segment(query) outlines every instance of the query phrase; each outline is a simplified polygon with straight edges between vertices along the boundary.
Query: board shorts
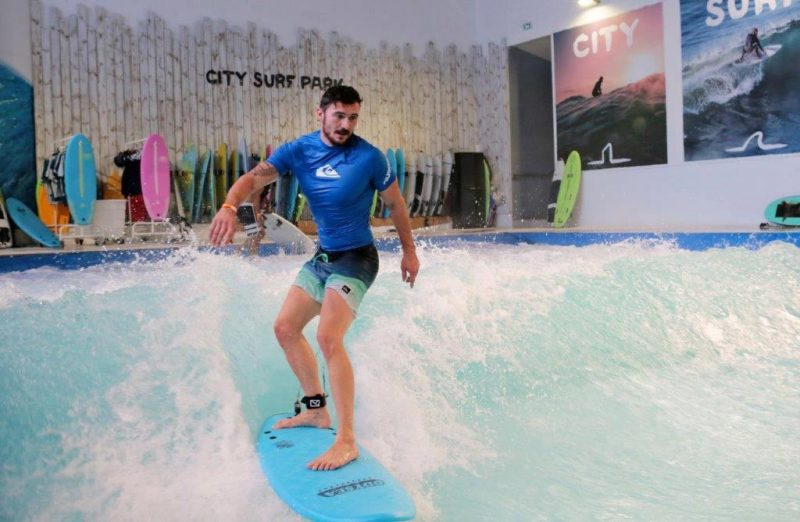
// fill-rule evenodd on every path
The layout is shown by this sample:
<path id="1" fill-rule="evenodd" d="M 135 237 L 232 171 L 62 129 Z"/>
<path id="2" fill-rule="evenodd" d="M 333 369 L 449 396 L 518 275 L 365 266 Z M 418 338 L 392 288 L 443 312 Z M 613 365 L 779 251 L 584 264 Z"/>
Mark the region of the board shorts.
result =
<path id="1" fill-rule="evenodd" d="M 338 293 L 347 303 L 355 316 L 368 289 L 374 281 L 377 275 L 379 267 L 379 257 L 375 244 L 371 243 L 364 246 L 349 250 L 337 252 L 326 252 L 320 247 L 315 253 L 311 260 L 307 261 L 298 274 L 293 284 L 306 292 L 316 301 L 321 304 L 325 294 L 326 289 L 331 289 Z"/>

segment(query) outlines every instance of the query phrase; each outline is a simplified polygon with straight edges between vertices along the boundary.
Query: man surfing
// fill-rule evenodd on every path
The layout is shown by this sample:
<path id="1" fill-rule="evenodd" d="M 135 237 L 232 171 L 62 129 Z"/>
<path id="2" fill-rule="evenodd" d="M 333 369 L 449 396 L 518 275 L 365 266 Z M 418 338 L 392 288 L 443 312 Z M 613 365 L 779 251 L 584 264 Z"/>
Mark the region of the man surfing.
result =
<path id="1" fill-rule="evenodd" d="M 742 54 L 740 58 L 735 61 L 741 64 L 747 54 L 755 53 L 756 57 L 759 59 L 766 55 L 766 52 L 762 46 L 758 37 L 758 28 L 754 28 L 747 36 L 742 50 Z"/>
<path id="2" fill-rule="evenodd" d="M 277 423 L 275 429 L 305 426 L 328 428 L 332 422 L 326 407 L 326 396 L 319 378 L 317 361 L 302 329 L 318 314 L 320 319 L 316 337 L 328 368 L 339 424 L 333 446 L 307 465 L 311 470 L 331 470 L 340 468 L 358 457 L 354 426 L 354 406 L 355 386 L 353 372 L 343 341 L 366 292 L 377 276 L 379 261 L 369 222 L 373 193 L 377 190 L 389 211 L 402 245 L 401 277 L 413 287 L 419 268 L 407 210 L 397 182 L 382 152 L 354 133 L 362 101 L 357 91 L 350 86 L 333 86 L 324 93 L 316 113 L 321 129 L 280 146 L 270 157 L 239 178 L 229 191 L 226 200 L 212 222 L 209 237 L 214 246 L 230 243 L 235 232 L 237 207 L 254 192 L 277 180 L 278 176 L 290 171 L 297 177 L 317 224 L 320 244 L 312 259 L 305 263 L 290 289 L 274 324 L 274 333 L 305 395 L 301 401 L 307 408 L 296 416 Z"/>

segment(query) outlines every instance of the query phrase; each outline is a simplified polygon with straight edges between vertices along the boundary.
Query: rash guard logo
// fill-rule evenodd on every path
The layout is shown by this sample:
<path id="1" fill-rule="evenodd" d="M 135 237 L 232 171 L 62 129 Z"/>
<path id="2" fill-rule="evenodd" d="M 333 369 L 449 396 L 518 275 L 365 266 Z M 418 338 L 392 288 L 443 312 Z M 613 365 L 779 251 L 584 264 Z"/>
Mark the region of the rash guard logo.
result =
<path id="1" fill-rule="evenodd" d="M 340 179 L 340 175 L 334 168 L 329 165 L 325 165 L 325 166 L 318 168 L 316 172 L 316 177 L 326 179 Z"/>

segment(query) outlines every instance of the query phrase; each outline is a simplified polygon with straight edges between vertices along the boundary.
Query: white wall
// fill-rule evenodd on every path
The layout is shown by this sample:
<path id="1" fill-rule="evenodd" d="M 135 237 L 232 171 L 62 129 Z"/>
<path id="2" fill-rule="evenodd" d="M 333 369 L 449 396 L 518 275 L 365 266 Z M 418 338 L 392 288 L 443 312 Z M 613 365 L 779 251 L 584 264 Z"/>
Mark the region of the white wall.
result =
<path id="1" fill-rule="evenodd" d="M 679 0 L 665 0 L 663 4 L 665 21 L 665 58 L 667 87 L 668 165 L 586 171 L 574 221 L 580 227 L 596 229 L 644 229 L 667 230 L 711 229 L 755 229 L 763 219 L 763 210 L 770 201 L 787 195 L 800 194 L 800 158 L 797 154 L 727 160 L 683 162 L 683 145 L 680 6 Z M 655 3 L 651 0 L 604 0 L 601 6 L 587 10 L 579 8 L 575 0 L 476 0 L 477 39 L 479 43 L 506 38 L 510 46 L 575 26 Z M 532 28 L 526 32 L 522 27 L 525 22 L 531 22 Z"/>
<path id="2" fill-rule="evenodd" d="M 324 34 L 332 30 L 372 48 L 382 41 L 397 45 L 411 41 L 417 54 L 430 39 L 440 47 L 453 43 L 463 50 L 473 43 L 485 43 L 506 38 L 510 45 L 650 4 L 653 0 L 604 0 L 602 6 L 589 10 L 580 9 L 574 0 L 439 0 L 432 2 L 417 0 L 340 0 L 336 5 L 318 0 L 270 0 L 261 8 L 253 1 L 231 0 L 221 3 L 210 0 L 141 0 L 135 3 L 128 0 L 48 0 L 43 4 L 60 7 L 66 12 L 74 12 L 76 4 L 101 5 L 135 23 L 151 10 L 179 25 L 196 23 L 201 17 L 223 18 L 230 23 L 243 24 L 252 21 L 275 32 L 284 44 L 295 44 L 297 27 L 319 30 Z M 586 172 L 575 220 L 580 227 L 604 229 L 635 229 L 752 228 L 762 221 L 762 211 L 769 201 L 786 195 L 800 193 L 800 163 L 798 155 L 774 155 L 769 157 L 687 163 L 683 161 L 680 26 L 679 0 L 664 0 L 666 50 L 669 165 L 660 166 Z M 0 58 L 30 78 L 28 0 L 3 0 L 3 15 L 0 20 Z M 532 22 L 531 31 L 522 30 L 524 22 Z"/>
<path id="3" fill-rule="evenodd" d="M 204 17 L 226 20 L 229 24 L 244 26 L 250 22 L 276 33 L 282 45 L 297 44 L 297 28 L 319 31 L 324 37 L 331 30 L 373 49 L 383 41 L 396 46 L 412 42 L 415 54 L 420 54 L 429 40 L 441 48 L 454 43 L 463 52 L 474 42 L 473 0 L 340 0 L 333 2 L 322 0 L 272 0 L 266 1 L 244 0 L 97 0 L 43 0 L 44 6 L 55 6 L 69 13 L 75 12 L 79 3 L 91 7 L 99 5 L 126 18 L 129 24 L 133 25 L 144 19 L 148 10 L 156 13 L 175 27 L 179 25 L 192 25 Z"/>
<path id="4" fill-rule="evenodd" d="M 0 60 L 13 68 L 30 82 L 31 80 L 30 22 L 29 5 L 29 0 L 2 0 L 0 7 Z"/>

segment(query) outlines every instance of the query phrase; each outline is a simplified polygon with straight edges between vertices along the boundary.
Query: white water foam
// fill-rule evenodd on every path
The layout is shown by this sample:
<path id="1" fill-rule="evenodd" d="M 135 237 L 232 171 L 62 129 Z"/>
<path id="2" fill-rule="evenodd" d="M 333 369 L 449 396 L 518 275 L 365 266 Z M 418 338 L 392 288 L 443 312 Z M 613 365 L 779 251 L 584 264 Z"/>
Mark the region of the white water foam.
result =
<path id="1" fill-rule="evenodd" d="M 777 243 L 755 252 L 739 248 L 696 253 L 679 250 L 669 244 L 633 243 L 581 248 L 473 245 L 419 248 L 423 269 L 413 291 L 400 281 L 399 255 L 383 253 L 381 270 L 346 341 L 354 363 L 357 382 L 356 426 L 361 442 L 405 484 L 417 504 L 420 520 L 505 520 L 609 518 L 745 518 L 793 519 L 800 507 L 796 492 L 800 455 L 794 440 L 800 427 L 798 382 L 800 327 L 798 248 Z M 0 342 L 4 423 L 0 428 L 15 454 L 5 453 L 0 485 L 5 497 L 0 518 L 25 519 L 298 520 L 269 489 L 254 452 L 255 431 L 266 416 L 290 408 L 297 389 L 271 331 L 272 322 L 303 257 L 279 256 L 250 260 L 189 252 L 161 263 L 91 268 L 73 272 L 35 270 L 4 279 L 0 319 L 19 328 Z"/>

